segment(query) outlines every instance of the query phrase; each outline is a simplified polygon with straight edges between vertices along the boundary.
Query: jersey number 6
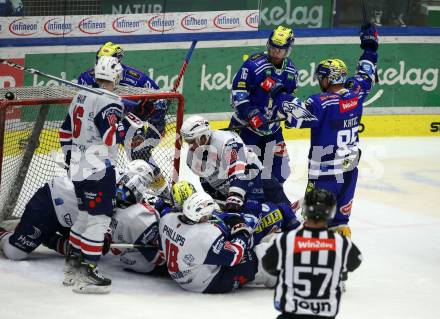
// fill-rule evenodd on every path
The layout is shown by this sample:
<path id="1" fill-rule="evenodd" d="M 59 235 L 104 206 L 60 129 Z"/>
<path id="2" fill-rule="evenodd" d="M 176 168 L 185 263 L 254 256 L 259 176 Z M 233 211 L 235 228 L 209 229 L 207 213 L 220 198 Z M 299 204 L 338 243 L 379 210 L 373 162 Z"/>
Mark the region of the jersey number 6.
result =
<path id="1" fill-rule="evenodd" d="M 73 113 L 73 136 L 74 138 L 78 138 L 80 135 L 81 131 L 81 127 L 82 123 L 81 120 L 84 114 L 84 108 L 81 106 L 77 105 L 74 110 Z"/>

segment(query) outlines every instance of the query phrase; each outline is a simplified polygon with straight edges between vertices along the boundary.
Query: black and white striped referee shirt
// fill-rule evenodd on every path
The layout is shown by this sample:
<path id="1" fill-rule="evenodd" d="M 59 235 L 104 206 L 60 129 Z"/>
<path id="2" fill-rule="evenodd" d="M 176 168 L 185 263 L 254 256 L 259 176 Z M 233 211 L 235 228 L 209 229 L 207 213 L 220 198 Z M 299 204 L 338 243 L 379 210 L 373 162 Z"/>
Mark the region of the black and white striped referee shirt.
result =
<path id="1" fill-rule="evenodd" d="M 333 318 L 337 315 L 341 295 L 340 282 L 342 273 L 355 270 L 360 265 L 362 258 L 360 251 L 349 239 L 325 228 L 316 228 L 304 227 L 279 235 L 263 257 L 263 267 L 270 273 L 279 277 L 275 291 L 275 296 L 274 300 L 275 308 L 290 317 L 295 318 Z"/>

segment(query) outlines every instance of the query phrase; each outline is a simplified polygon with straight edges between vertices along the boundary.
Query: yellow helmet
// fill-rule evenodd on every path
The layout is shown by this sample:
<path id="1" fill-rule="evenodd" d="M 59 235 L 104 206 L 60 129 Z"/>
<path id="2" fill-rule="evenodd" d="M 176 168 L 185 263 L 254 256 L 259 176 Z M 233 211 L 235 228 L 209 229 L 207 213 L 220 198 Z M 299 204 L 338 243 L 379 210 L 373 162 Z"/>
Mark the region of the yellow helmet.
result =
<path id="1" fill-rule="evenodd" d="M 119 62 L 121 62 L 124 54 L 124 51 L 121 46 L 112 42 L 107 42 L 99 49 L 96 55 L 96 60 L 103 56 L 110 56 L 115 57 L 117 58 Z"/>
<path id="2" fill-rule="evenodd" d="M 185 200 L 189 197 L 196 192 L 194 185 L 187 181 L 181 181 L 176 183 L 172 186 L 172 194 L 174 201 L 174 202 L 178 207 L 182 207 Z"/>
<path id="3" fill-rule="evenodd" d="M 328 77 L 330 84 L 342 84 L 346 82 L 348 71 L 346 65 L 342 60 L 338 59 L 325 59 L 320 62 L 317 67 L 314 75 L 315 79 L 321 80 Z"/>
<path id="4" fill-rule="evenodd" d="M 269 38 L 267 44 L 267 49 L 273 48 L 284 49 L 286 50 L 286 57 L 290 55 L 291 50 L 293 46 L 294 40 L 294 33 L 292 29 L 283 26 L 279 26 L 275 29 L 274 29 Z"/>

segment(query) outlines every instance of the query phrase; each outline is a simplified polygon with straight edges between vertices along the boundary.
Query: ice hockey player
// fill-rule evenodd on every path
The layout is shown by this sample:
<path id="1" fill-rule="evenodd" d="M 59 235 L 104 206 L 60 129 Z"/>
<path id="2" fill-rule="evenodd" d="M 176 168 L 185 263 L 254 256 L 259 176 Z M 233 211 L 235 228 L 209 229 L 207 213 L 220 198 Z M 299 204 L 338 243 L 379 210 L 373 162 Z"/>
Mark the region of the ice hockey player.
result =
<path id="1" fill-rule="evenodd" d="M 159 142 L 161 137 L 165 131 L 165 118 L 167 107 L 166 101 L 162 100 L 158 100 L 154 102 L 146 100 L 138 102 L 139 104 L 133 112 L 137 116 L 144 121 L 148 121 L 149 127 L 138 128 L 131 134 L 129 134 L 131 152 L 127 152 L 131 160 L 138 159 L 143 159 L 147 161 L 158 169 L 158 167 L 151 156 L 151 151 Z M 112 42 L 106 42 L 98 51 L 96 55 L 96 63 L 102 56 L 109 56 L 117 58 L 122 67 L 122 76 L 119 85 L 124 86 L 142 87 L 157 91 L 159 88 L 155 81 L 139 70 L 121 63 L 124 55 L 124 51 L 121 46 Z M 78 84 L 87 85 L 97 87 L 98 85 L 95 78 L 95 68 L 93 67 L 79 75 Z M 130 126 L 128 122 L 124 120 L 124 126 L 127 132 Z M 132 103 L 122 100 L 127 107 L 133 107 Z M 156 171 L 156 176 L 160 173 Z"/>
<path id="2" fill-rule="evenodd" d="M 294 34 L 292 29 L 279 25 L 271 34 L 267 42 L 267 52 L 253 54 L 246 60 L 233 79 L 231 95 L 231 101 L 234 111 L 229 127 L 241 126 L 250 124 L 249 128 L 239 129 L 239 134 L 245 144 L 254 149 L 265 168 L 265 172 L 268 176 L 273 175 L 283 184 L 290 174 L 289 159 L 281 127 L 279 121 L 268 123 L 277 119 L 280 115 L 284 118 L 283 109 L 273 103 L 274 98 L 280 93 L 293 94 L 298 86 L 298 71 L 289 57 L 294 43 Z"/>
<path id="3" fill-rule="evenodd" d="M 124 111 L 124 107 L 119 97 L 111 93 L 119 82 L 122 75 L 122 68 L 117 58 L 104 56 L 98 60 L 95 69 L 95 77 L 101 89 L 104 94 L 100 95 L 82 90 L 75 95 L 69 108 L 66 118 L 61 127 L 60 134 L 63 150 L 70 153 L 70 175 L 73 182 L 78 202 L 79 213 L 77 219 L 71 228 L 69 240 L 71 250 L 66 259 L 65 268 L 65 283 L 72 283 L 72 274 L 76 279 L 73 291 L 79 293 L 109 293 L 111 286 L 111 280 L 105 277 L 99 272 L 97 265 L 102 253 L 104 236 L 114 211 L 116 184 L 115 163 L 118 153 L 118 144 L 122 144 L 124 139 L 122 119 Z M 67 150 L 63 144 L 71 145 L 71 150 Z"/>
<path id="4" fill-rule="evenodd" d="M 230 212 L 238 212 L 245 200 L 253 199 L 259 201 L 266 201 L 265 195 L 271 198 L 267 199 L 275 203 L 285 203 L 289 202 L 280 183 L 271 176 L 266 179 L 262 179 L 262 166 L 256 155 L 250 148 L 246 147 L 240 137 L 235 132 L 216 130 L 211 130 L 208 121 L 200 116 L 192 116 L 183 122 L 181 129 L 181 135 L 184 141 L 189 144 L 189 148 L 186 162 L 192 172 L 199 176 L 203 189 L 215 199 L 225 202 L 225 209 Z"/>
<path id="5" fill-rule="evenodd" d="M 158 85 L 149 77 L 144 73 L 132 67 L 126 65 L 122 63 L 124 52 L 123 48 L 119 45 L 112 42 L 108 42 L 102 45 L 96 54 L 96 63 L 102 56 L 109 56 L 117 58 L 122 67 L 122 76 L 119 85 L 126 86 L 143 87 L 155 90 L 159 89 Z M 91 86 L 95 87 L 99 87 L 95 75 L 95 68 L 93 67 L 86 71 L 81 74 L 78 79 L 78 84 Z"/>
<path id="6" fill-rule="evenodd" d="M 280 234 L 276 238 L 272 244 L 267 250 L 262 260 L 263 268 L 269 273 L 278 277 L 274 301 L 275 309 L 281 312 L 277 319 L 300 318 L 335 318 L 338 312 L 341 293 L 340 282 L 342 273 L 346 271 L 354 271 L 361 263 L 362 257 L 360 252 L 350 239 L 328 229 L 327 221 L 332 219 L 335 212 L 335 198 L 332 193 L 324 189 L 315 188 L 304 196 L 302 211 L 305 218 L 304 227 Z"/>
<path id="7" fill-rule="evenodd" d="M 212 219 L 212 215 L 218 207 L 210 195 L 202 192 L 192 194 L 183 204 L 183 213 L 173 213 L 167 214 L 160 219 L 159 226 L 159 232 L 170 276 L 184 289 L 194 292 L 207 293 L 225 293 L 241 287 L 247 283 L 258 278 L 258 283 L 274 286 L 273 277 L 259 272 L 258 259 L 250 244 L 251 231 L 242 218 L 237 214 L 231 214 L 230 218 L 225 218 L 224 221 L 229 228 L 229 234 L 224 234 L 218 224 L 218 219 Z"/>
<path id="8" fill-rule="evenodd" d="M 68 237 L 70 229 L 76 219 L 78 210 L 78 206 L 72 182 L 68 177 L 55 177 L 51 182 L 44 184 L 44 186 L 38 189 L 26 205 L 22 216 L 19 223 L 13 232 L 7 232 L 4 230 L 0 229 L 0 249 L 6 258 L 14 260 L 23 260 L 41 244 L 65 256 L 67 249 Z"/>
<path id="9" fill-rule="evenodd" d="M 6 258 L 14 260 L 23 260 L 41 244 L 63 255 L 66 255 L 70 228 L 76 220 L 78 215 L 78 204 L 72 180 L 65 176 L 58 176 L 37 190 L 27 204 L 19 223 L 13 232 L 8 232 L 0 228 L 0 249 Z M 129 225 L 125 220 L 137 212 L 141 214 L 146 212 L 146 206 L 135 204 L 142 203 L 147 191 L 148 184 L 152 182 L 154 177 L 152 168 L 145 162 L 141 160 L 135 160 L 128 165 L 129 169 L 123 174 L 118 174 L 116 204 L 117 208 L 112 225 L 118 225 L 118 232 L 128 232 L 122 225 Z M 143 220 L 143 232 L 148 230 L 146 226 L 150 224 L 147 218 L 139 218 L 138 223 Z M 135 236 L 137 225 L 133 225 L 132 237 L 137 237 L 132 241 L 126 241 L 126 243 L 134 243 L 141 235 Z M 125 213 L 125 208 L 136 206 Z"/>
<path id="10" fill-rule="evenodd" d="M 300 128 L 311 128 L 311 145 L 309 153 L 309 180 L 306 192 L 310 191 L 315 187 L 327 189 L 335 195 L 337 204 L 336 209 L 336 214 L 329 226 L 344 235 L 351 236 L 351 231 L 348 225 L 358 174 L 357 167 L 361 153 L 358 147 L 359 138 L 358 134 L 359 126 L 361 120 L 364 101 L 374 84 L 377 59 L 378 39 L 377 32 L 374 25 L 369 24 L 362 27 L 360 32 L 361 48 L 364 50 L 359 60 L 356 75 L 347 79 L 348 70 L 344 62 L 338 59 L 326 59 L 321 61 L 316 68 L 315 75 L 323 92 L 311 95 L 304 104 L 297 98 L 286 97 L 279 93 L 280 103 L 288 116 L 285 126 Z"/>

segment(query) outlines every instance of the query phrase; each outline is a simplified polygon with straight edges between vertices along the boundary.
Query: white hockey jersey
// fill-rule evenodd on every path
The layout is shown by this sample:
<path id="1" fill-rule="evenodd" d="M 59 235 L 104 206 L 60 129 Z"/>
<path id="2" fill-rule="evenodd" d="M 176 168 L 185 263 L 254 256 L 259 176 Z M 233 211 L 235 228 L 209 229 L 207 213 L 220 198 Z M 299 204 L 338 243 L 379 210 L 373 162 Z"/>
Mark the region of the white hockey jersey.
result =
<path id="1" fill-rule="evenodd" d="M 120 98 L 115 95 L 110 95 L 106 94 L 100 95 L 85 91 L 79 91 L 72 101 L 70 105 L 67 117 L 60 130 L 60 138 L 64 151 L 64 145 L 71 145 L 70 173 L 73 181 L 80 181 L 86 179 L 91 175 L 97 172 L 103 171 L 108 167 L 113 165 L 118 153 L 119 132 L 123 130 L 121 121 L 123 110 L 123 105 Z"/>
<path id="2" fill-rule="evenodd" d="M 155 214 L 155 209 L 148 204 L 135 204 L 126 208 L 118 208 L 112 218 L 112 222 L 111 226 L 113 229 L 113 242 L 118 243 L 136 243 L 147 245 L 157 240 L 158 231 L 157 226 L 157 220 Z"/>
<path id="3" fill-rule="evenodd" d="M 250 148 L 246 147 L 243 141 L 236 133 L 227 131 L 213 131 L 211 135 L 209 144 L 195 149 L 197 150 L 189 150 L 187 157 L 187 164 L 193 172 L 201 178 L 202 186 L 204 181 L 214 189 L 220 192 L 222 195 L 227 196 L 229 192 L 235 192 L 245 197 L 246 189 L 245 183 L 253 179 L 262 170 L 262 165 L 257 156 Z M 245 170 L 253 166 L 253 169 Z"/>
<path id="4" fill-rule="evenodd" d="M 161 218 L 159 225 L 159 232 L 162 248 L 165 254 L 169 273 L 173 280 L 177 282 L 183 289 L 195 292 L 203 292 L 208 286 L 219 271 L 221 267 L 217 265 L 209 265 L 204 263 L 213 245 L 222 234 L 220 230 L 210 223 L 203 223 L 192 225 L 183 224 L 179 219 L 180 213 L 170 213 Z"/>
<path id="5" fill-rule="evenodd" d="M 58 177 L 55 177 L 52 181 L 48 183 L 51 194 L 52 202 L 54 208 L 56 213 L 57 218 L 60 224 L 64 227 L 71 227 L 76 220 L 78 213 L 78 205 L 77 200 L 72 181 L 67 177 L 62 176 Z"/>

